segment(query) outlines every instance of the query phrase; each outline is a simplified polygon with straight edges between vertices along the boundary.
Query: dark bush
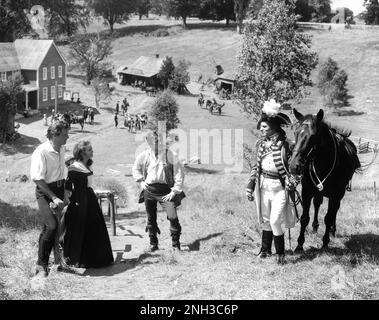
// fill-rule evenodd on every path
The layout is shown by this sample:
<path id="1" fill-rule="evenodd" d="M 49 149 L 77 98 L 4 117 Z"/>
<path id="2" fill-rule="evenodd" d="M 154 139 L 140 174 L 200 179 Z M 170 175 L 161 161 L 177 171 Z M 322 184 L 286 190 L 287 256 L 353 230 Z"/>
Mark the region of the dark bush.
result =
<path id="1" fill-rule="evenodd" d="M 346 87 L 346 83 L 348 79 L 347 73 L 343 70 L 339 69 L 337 62 L 329 57 L 326 62 L 322 63 L 320 66 L 318 77 L 318 85 L 320 92 L 324 97 L 324 105 L 330 107 L 343 106 L 347 104 L 348 91 Z"/>

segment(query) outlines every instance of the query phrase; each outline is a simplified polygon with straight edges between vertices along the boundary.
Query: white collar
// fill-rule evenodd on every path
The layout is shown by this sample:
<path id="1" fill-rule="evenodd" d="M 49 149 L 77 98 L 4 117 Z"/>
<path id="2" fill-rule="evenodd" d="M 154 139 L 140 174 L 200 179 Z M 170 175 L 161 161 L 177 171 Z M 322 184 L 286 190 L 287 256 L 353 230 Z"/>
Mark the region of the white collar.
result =
<path id="1" fill-rule="evenodd" d="M 68 167 L 69 171 L 75 171 L 83 173 L 93 173 L 81 162 L 76 160 Z"/>

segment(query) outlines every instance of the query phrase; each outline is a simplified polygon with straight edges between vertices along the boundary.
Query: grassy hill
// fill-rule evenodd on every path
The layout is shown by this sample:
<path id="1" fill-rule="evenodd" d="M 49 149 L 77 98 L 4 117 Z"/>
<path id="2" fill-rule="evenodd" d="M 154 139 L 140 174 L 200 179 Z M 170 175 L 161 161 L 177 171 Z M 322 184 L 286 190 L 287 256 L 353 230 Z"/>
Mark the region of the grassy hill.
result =
<path id="1" fill-rule="evenodd" d="M 46 285 L 39 290 L 33 290 L 31 283 L 37 250 L 38 228 L 33 183 L 5 182 L 7 175 L 28 174 L 31 151 L 44 137 L 45 129 L 40 119 L 20 128 L 23 138 L 14 148 L 0 149 L 0 295 L 0 299 L 202 299 L 377 299 L 379 295 L 378 255 L 379 249 L 377 209 L 378 194 L 368 184 L 378 177 L 378 161 L 364 176 L 353 178 L 353 192 L 346 194 L 337 217 L 337 237 L 331 240 L 330 251 L 319 251 L 324 227 L 322 222 L 327 206 L 323 204 L 320 214 L 320 229 L 318 234 L 307 233 L 305 246 L 306 254 L 301 256 L 293 255 L 290 249 L 296 246 L 299 224 L 291 231 L 291 240 L 286 229 L 287 265 L 279 269 L 272 258 L 263 261 L 255 257 L 260 245 L 260 229 L 256 219 L 254 205 L 243 196 L 248 173 L 226 174 L 221 170 L 225 165 L 210 164 L 196 170 L 188 170 L 185 181 L 185 190 L 187 197 L 178 211 L 183 229 L 182 241 L 189 249 L 177 255 L 168 250 L 170 243 L 167 220 L 163 212 L 159 212 L 160 239 L 163 249 L 154 254 L 144 253 L 134 259 L 128 259 L 110 268 L 87 272 L 88 277 L 69 274 L 52 273 Z M 190 19 L 189 30 L 183 31 L 173 19 L 168 23 L 164 20 L 132 21 L 131 27 L 118 27 L 111 61 L 115 67 L 132 62 L 141 55 L 151 54 L 170 55 L 176 61 L 181 58 L 191 61 L 192 81 L 202 74 L 205 78 L 213 75 L 213 59 L 228 71 L 235 68 L 237 54 L 241 38 L 233 29 L 220 24 L 201 23 Z M 112 238 L 112 244 L 129 244 L 129 238 L 121 233 L 122 229 L 137 228 L 141 229 L 141 244 L 147 245 L 146 235 L 143 231 L 145 223 L 144 207 L 136 203 L 137 189 L 130 175 L 130 167 L 134 160 L 136 150 L 141 144 L 139 137 L 122 128 L 114 129 L 112 112 L 116 102 L 126 95 L 130 98 L 132 110 L 138 110 L 145 97 L 142 93 L 134 94 L 119 90 L 114 93 L 112 100 L 103 104 L 94 126 L 86 125 L 83 133 L 74 124 L 67 147 L 70 153 L 76 141 L 89 138 L 94 148 L 94 172 L 98 179 L 112 178 L 127 188 L 128 196 L 127 206 L 119 209 L 117 218 L 118 236 Z M 374 31 L 313 32 L 313 49 L 319 52 L 321 60 L 331 55 L 349 75 L 348 89 L 352 96 L 348 110 L 365 113 L 359 116 L 338 117 L 332 111 L 326 114 L 332 123 L 351 128 L 354 135 L 378 140 L 379 135 L 377 127 L 379 94 L 375 87 L 378 77 L 378 65 L 377 56 L 379 39 Z M 255 139 L 249 130 L 257 125 L 242 115 L 235 104 L 227 100 L 223 116 L 212 115 L 197 106 L 197 96 L 178 96 L 180 129 L 189 134 L 191 130 L 206 129 L 243 129 L 245 142 L 252 144 Z M 296 106 L 302 113 L 317 112 L 322 102 L 316 88 L 310 88 L 311 95 Z M 82 102 L 93 106 L 93 94 L 78 78 L 68 77 L 68 88 L 80 90 Z M 168 37 L 156 38 L 145 34 L 168 25 L 172 28 Z M 196 83 L 190 86 L 197 94 Z M 188 150 L 194 150 L 188 140 Z"/>

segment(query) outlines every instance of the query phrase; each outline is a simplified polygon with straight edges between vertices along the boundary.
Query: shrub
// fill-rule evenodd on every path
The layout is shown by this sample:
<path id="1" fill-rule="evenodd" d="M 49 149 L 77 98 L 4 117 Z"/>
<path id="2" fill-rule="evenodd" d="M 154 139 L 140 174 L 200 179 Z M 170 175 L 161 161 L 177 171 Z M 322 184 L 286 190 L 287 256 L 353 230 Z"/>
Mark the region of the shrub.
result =
<path id="1" fill-rule="evenodd" d="M 151 32 L 150 33 L 151 36 L 158 37 L 165 37 L 170 35 L 167 29 L 163 28 L 160 28 Z"/>
<path id="2" fill-rule="evenodd" d="M 148 116 L 148 123 L 147 128 L 153 131 L 158 131 L 158 121 L 166 121 L 166 132 L 169 133 L 172 129 L 176 129 L 180 121 L 177 115 L 178 111 L 178 104 L 173 94 L 170 90 L 165 90 L 156 98 Z"/>
<path id="3" fill-rule="evenodd" d="M 190 81 L 190 76 L 188 71 L 189 65 L 190 67 L 190 62 L 186 61 L 183 59 L 179 61 L 177 66 L 175 66 L 174 73 L 173 71 L 172 77 L 169 81 L 169 89 L 173 90 L 179 94 L 185 93 L 187 89 L 186 86 Z"/>
<path id="4" fill-rule="evenodd" d="M 347 104 L 347 95 L 348 91 L 346 87 L 346 83 L 348 79 L 347 73 L 343 70 L 339 69 L 337 62 L 329 57 L 326 62 L 320 65 L 319 73 L 318 78 L 318 85 L 320 92 L 324 97 L 324 104 L 329 107 L 342 106 Z"/>

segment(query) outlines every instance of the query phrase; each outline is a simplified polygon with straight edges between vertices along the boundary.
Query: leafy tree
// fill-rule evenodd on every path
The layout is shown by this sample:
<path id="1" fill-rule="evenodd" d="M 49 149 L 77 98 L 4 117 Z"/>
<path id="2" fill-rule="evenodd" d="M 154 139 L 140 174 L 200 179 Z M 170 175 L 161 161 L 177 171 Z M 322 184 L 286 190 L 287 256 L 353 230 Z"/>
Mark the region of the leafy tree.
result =
<path id="1" fill-rule="evenodd" d="M 250 0 L 234 0 L 234 10 L 236 18 L 237 24 L 237 31 L 242 34 L 243 30 L 243 21 L 245 18 L 247 14 L 249 6 L 250 6 Z"/>
<path id="2" fill-rule="evenodd" d="M 20 73 L 16 73 L 13 77 L 9 77 L 6 81 L 0 83 L 0 139 L 5 143 L 8 135 L 14 133 L 14 117 L 16 113 L 17 107 L 17 99 L 19 95 L 23 91 L 22 87 L 23 79 Z"/>
<path id="3" fill-rule="evenodd" d="M 111 97 L 112 90 L 110 88 L 108 79 L 100 75 L 97 75 L 91 82 L 91 86 L 94 93 L 95 103 L 97 110 L 100 106 L 100 102 L 103 100 L 109 100 Z"/>
<path id="4" fill-rule="evenodd" d="M 164 59 L 163 64 L 158 74 L 158 78 L 161 79 L 162 82 L 165 89 L 167 89 L 169 84 L 170 79 L 172 79 L 175 68 L 172 58 L 167 56 L 165 60 Z"/>
<path id="5" fill-rule="evenodd" d="M 88 34 L 77 38 L 72 41 L 70 45 L 71 52 L 70 53 L 75 62 L 75 66 L 82 72 L 85 73 L 87 85 L 91 84 L 91 80 L 100 75 L 104 73 L 110 66 L 105 60 L 112 54 L 112 50 L 111 39 L 104 37 L 99 36 L 101 35 L 93 36 Z"/>
<path id="6" fill-rule="evenodd" d="M 166 1 L 164 0 L 150 0 L 150 8 L 151 12 L 160 16 L 164 13 L 165 13 L 165 9 Z"/>
<path id="7" fill-rule="evenodd" d="M 281 103 L 301 97 L 305 94 L 305 86 L 311 84 L 310 77 L 311 71 L 317 64 L 317 54 L 310 51 L 311 41 L 310 36 L 296 32 L 296 17 L 293 11 L 294 4 L 286 4 L 280 0 L 267 0 L 260 11 L 256 21 L 251 20 L 246 24 L 242 47 L 238 57 L 239 65 L 237 76 L 236 96 L 243 110 L 248 116 L 259 118 L 264 101 L 274 99 Z"/>
<path id="8" fill-rule="evenodd" d="M 122 23 L 126 22 L 129 18 L 130 14 L 136 11 L 137 7 L 137 0 L 87 0 L 89 7 L 93 9 L 96 14 L 104 18 L 104 23 L 109 26 L 111 34 L 114 30 L 114 23 Z"/>
<path id="9" fill-rule="evenodd" d="M 166 121 L 166 131 L 168 134 L 171 129 L 176 129 L 180 121 L 177 114 L 178 112 L 178 104 L 171 90 L 165 90 L 158 95 L 153 104 L 150 110 L 148 117 L 148 121 L 147 128 L 155 132 L 159 131 L 158 130 L 158 121 Z"/>
<path id="10" fill-rule="evenodd" d="M 27 18 L 26 14 L 23 9 L 27 8 L 28 0 L 0 0 L 0 42 L 12 42 L 23 34 L 30 31 L 30 24 Z"/>
<path id="11" fill-rule="evenodd" d="M 169 81 L 169 89 L 175 91 L 179 94 L 180 94 L 184 93 L 187 89 L 186 90 L 186 86 L 190 81 L 190 76 L 188 70 L 189 65 L 190 67 L 190 62 L 186 61 L 183 59 L 179 61 L 177 66 L 175 66 L 174 73 L 173 71 L 172 77 Z"/>
<path id="12" fill-rule="evenodd" d="M 199 14 L 199 18 L 203 20 L 210 20 L 217 21 L 226 20 L 227 26 L 231 20 L 236 21 L 234 10 L 234 0 L 203 0 L 200 5 Z"/>
<path id="13" fill-rule="evenodd" d="M 138 14 L 139 18 L 140 21 L 144 15 L 148 17 L 149 12 L 150 8 L 150 0 L 139 0 L 136 9 L 136 13 Z"/>
<path id="14" fill-rule="evenodd" d="M 330 107 L 346 105 L 347 101 L 347 92 L 346 83 L 348 79 L 348 75 L 344 70 L 340 70 L 338 66 L 336 61 L 329 57 L 324 63 L 320 65 L 318 77 L 318 86 L 322 95 L 324 96 L 324 102 L 326 106 Z"/>
<path id="15" fill-rule="evenodd" d="M 183 28 L 187 28 L 187 17 L 189 16 L 198 9 L 199 5 L 199 0 L 163 0 L 163 9 L 168 16 L 171 17 L 177 18 L 181 18 L 183 23 Z"/>
<path id="16" fill-rule="evenodd" d="M 366 7 L 366 11 L 365 11 L 363 16 L 364 18 L 365 24 L 372 25 L 379 25 L 379 1 L 377 0 L 364 0 L 364 6 Z"/>
<path id="17" fill-rule="evenodd" d="M 299 21 L 327 22 L 330 22 L 331 14 L 331 0 L 297 0 L 295 3 L 295 13 L 300 16 Z"/>
<path id="18" fill-rule="evenodd" d="M 53 37 L 61 35 L 66 35 L 69 37 L 73 35 L 78 31 L 80 27 L 85 28 L 89 25 L 90 19 L 90 14 L 86 7 L 78 3 L 74 0 L 32 0 L 33 4 L 43 6 L 48 16 L 49 23 L 48 24 L 49 35 Z"/>

